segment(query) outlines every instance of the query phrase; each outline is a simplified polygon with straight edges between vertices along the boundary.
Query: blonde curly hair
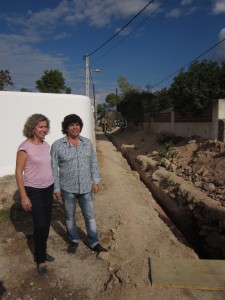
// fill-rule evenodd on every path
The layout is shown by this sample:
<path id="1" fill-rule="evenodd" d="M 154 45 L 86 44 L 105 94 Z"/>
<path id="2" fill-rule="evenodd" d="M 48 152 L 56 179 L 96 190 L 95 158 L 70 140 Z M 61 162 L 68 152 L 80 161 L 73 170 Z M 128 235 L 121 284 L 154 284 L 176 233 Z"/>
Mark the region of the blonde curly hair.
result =
<path id="1" fill-rule="evenodd" d="M 50 127 L 50 123 L 49 119 L 45 116 L 41 114 L 33 114 L 27 119 L 23 129 L 23 135 L 28 139 L 33 137 L 34 135 L 34 130 L 36 126 L 37 126 L 39 122 L 46 121 L 47 123 L 48 128 L 48 132 L 46 133 L 49 133 Z"/>

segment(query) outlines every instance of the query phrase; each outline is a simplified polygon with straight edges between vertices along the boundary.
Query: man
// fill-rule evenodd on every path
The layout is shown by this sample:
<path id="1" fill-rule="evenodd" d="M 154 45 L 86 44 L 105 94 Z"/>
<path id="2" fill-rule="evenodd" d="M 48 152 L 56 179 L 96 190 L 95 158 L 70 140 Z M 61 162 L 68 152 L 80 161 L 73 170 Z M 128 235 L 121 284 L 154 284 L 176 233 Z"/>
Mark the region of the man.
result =
<path id="1" fill-rule="evenodd" d="M 58 201 L 63 201 L 66 219 L 66 226 L 69 239 L 68 253 L 75 253 L 80 240 L 76 224 L 76 204 L 78 203 L 81 209 L 85 222 L 87 233 L 87 240 L 89 245 L 92 250 L 98 253 L 102 251 L 107 252 L 108 250 L 102 247 L 99 242 L 98 237 L 96 221 L 93 206 L 93 193 L 97 193 L 100 189 L 99 184 L 100 180 L 97 160 L 95 151 L 91 140 L 80 135 L 83 127 L 83 123 L 80 117 L 75 114 L 70 114 L 65 117 L 62 123 L 62 132 L 67 135 L 54 142 L 51 148 L 52 166 L 54 181 L 54 195 Z"/>
<path id="2" fill-rule="evenodd" d="M 104 117 L 101 121 L 102 129 L 103 133 L 106 133 L 107 125 L 107 119 Z"/>

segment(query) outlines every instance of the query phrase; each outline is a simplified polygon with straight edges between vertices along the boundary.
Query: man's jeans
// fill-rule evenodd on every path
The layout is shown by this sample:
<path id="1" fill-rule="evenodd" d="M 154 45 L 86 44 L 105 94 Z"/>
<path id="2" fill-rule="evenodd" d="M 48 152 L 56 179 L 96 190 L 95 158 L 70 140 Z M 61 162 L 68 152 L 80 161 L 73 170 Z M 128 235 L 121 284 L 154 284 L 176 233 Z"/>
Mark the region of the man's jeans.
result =
<path id="1" fill-rule="evenodd" d="M 97 227 L 94 213 L 92 191 L 88 193 L 82 194 L 69 193 L 68 191 L 61 190 L 64 206 L 66 219 L 66 223 L 67 231 L 69 238 L 69 240 L 79 244 L 80 239 L 77 228 L 76 223 L 76 206 L 77 200 L 81 209 L 85 222 L 87 233 L 87 240 L 91 248 L 95 247 L 99 243 L 98 238 Z"/>

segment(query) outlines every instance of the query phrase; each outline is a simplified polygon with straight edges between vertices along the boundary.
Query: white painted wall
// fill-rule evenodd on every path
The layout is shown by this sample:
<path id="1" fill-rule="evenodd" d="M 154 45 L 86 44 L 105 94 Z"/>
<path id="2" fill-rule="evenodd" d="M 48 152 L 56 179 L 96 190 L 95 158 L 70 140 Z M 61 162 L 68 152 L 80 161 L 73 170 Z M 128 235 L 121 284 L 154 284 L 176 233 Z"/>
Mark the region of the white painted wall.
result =
<path id="1" fill-rule="evenodd" d="M 61 138 L 63 135 L 61 131 L 61 123 L 66 115 L 74 113 L 80 116 L 84 124 L 81 134 L 86 137 L 90 138 L 94 143 L 94 120 L 92 107 L 90 98 L 81 95 L 63 94 L 35 93 L 0 91 L 0 139 L 1 143 L 0 158 L 0 176 L 15 174 L 15 166 L 17 149 L 21 142 L 26 139 L 22 133 L 24 124 L 29 116 L 35 113 L 39 113 L 44 115 L 50 119 L 50 133 L 46 136 L 46 140 L 50 145 L 57 139 Z"/>

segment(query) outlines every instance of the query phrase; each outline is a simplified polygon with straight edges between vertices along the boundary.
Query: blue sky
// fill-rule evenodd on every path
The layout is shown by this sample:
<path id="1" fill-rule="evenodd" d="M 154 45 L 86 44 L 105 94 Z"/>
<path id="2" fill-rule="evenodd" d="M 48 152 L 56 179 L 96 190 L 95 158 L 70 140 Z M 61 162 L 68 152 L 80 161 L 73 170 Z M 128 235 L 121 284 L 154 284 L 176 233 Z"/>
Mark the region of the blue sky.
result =
<path id="1" fill-rule="evenodd" d="M 1 3 L 0 22 L 0 69 L 8 69 L 15 84 L 14 90 L 19 90 L 23 87 L 35 92 L 35 81 L 41 78 L 45 70 L 58 69 L 62 72 L 66 81 L 66 85 L 71 87 L 74 94 L 85 95 L 85 62 L 83 58 L 86 53 L 91 53 L 107 41 L 124 26 L 141 10 L 150 2 L 147 8 L 124 29 L 103 47 L 89 57 L 90 70 L 100 69 L 99 73 L 92 72 L 96 93 L 96 99 L 98 103 L 104 102 L 107 93 L 116 92 L 118 76 L 122 75 L 126 77 L 128 82 L 143 89 L 148 85 L 159 89 L 170 86 L 173 77 L 167 80 L 163 80 L 225 38 L 225 0 L 157 0 L 153 1 L 135 0 L 55 0 L 48 1 L 44 0 L 8 0 Z M 225 60 L 225 41 L 200 58 L 220 61 Z M 90 82 L 90 95 L 92 98 L 92 88 Z"/>

